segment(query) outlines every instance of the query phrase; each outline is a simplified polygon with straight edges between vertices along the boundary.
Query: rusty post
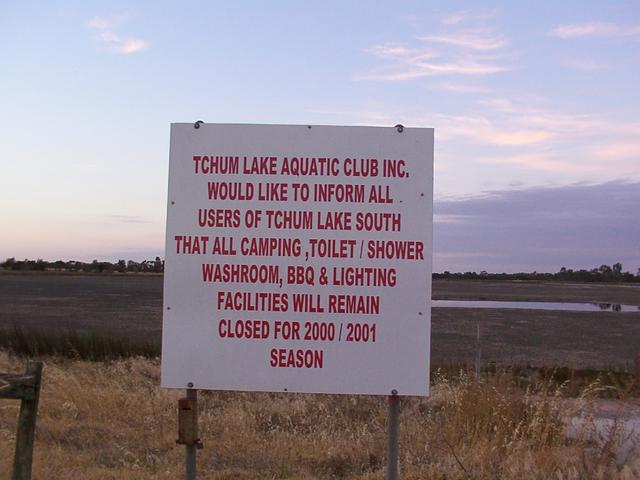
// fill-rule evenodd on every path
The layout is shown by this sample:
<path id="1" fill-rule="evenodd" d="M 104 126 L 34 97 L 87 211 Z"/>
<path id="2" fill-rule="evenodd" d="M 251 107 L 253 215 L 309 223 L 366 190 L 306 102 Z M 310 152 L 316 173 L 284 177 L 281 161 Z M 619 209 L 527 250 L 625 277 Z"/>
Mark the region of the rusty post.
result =
<path id="1" fill-rule="evenodd" d="M 178 438 L 175 443 L 186 445 L 186 480 L 196 480 L 196 450 L 202 448 L 202 444 L 198 436 L 197 389 L 188 389 L 186 398 L 179 399 L 178 432 Z"/>

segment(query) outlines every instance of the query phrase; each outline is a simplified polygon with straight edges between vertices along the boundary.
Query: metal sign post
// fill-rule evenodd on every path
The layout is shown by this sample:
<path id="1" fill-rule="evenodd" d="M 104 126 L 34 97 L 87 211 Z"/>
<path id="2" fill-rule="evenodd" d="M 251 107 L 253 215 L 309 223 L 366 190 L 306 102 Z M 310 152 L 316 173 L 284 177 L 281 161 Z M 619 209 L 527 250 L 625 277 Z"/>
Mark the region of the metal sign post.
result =
<path id="1" fill-rule="evenodd" d="M 197 389 L 188 389 L 186 398 L 179 399 L 178 432 L 178 438 L 175 443 L 186 445 L 186 457 L 185 461 L 186 469 L 186 480 L 196 480 L 196 453 L 197 449 L 202 449 L 203 445 L 198 436 Z"/>
<path id="2" fill-rule="evenodd" d="M 476 330 L 476 334 L 475 357 L 475 380 L 477 384 L 480 381 L 481 365 L 481 352 L 480 329 L 480 323 L 481 322 L 477 321 Z"/>
<path id="3" fill-rule="evenodd" d="M 387 473 L 386 480 L 398 480 L 398 461 L 399 425 L 400 399 L 396 390 L 393 390 L 392 395 L 388 397 L 389 409 L 388 438 Z"/>

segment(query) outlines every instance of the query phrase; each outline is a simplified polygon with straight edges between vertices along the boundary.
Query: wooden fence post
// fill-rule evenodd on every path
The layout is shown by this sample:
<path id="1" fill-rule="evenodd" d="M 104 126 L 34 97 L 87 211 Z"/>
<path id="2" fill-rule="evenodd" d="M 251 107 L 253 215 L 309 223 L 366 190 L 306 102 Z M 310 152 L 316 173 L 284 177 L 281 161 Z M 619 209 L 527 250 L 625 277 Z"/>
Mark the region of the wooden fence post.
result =
<path id="1" fill-rule="evenodd" d="M 37 412 L 41 382 L 42 370 L 43 366 L 42 362 L 28 362 L 25 374 L 0 374 L 0 398 L 20 399 L 21 403 L 16 438 L 15 454 L 13 467 L 12 480 L 31 480 L 33 451 L 35 434 Z"/>

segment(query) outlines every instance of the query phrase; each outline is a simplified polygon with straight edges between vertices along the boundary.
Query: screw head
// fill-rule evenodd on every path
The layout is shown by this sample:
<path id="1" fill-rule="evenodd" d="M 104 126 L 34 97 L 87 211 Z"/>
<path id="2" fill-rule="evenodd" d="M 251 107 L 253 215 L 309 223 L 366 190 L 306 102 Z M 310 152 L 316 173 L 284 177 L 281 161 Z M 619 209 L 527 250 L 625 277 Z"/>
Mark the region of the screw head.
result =
<path id="1" fill-rule="evenodd" d="M 202 124 L 204 124 L 205 123 L 201 120 L 199 120 L 194 123 L 194 127 L 195 129 L 199 129 Z"/>
<path id="2" fill-rule="evenodd" d="M 397 395 L 398 393 L 399 392 L 395 389 L 394 389 L 391 391 L 392 395 Z"/>
<path id="3" fill-rule="evenodd" d="M 193 382 L 188 382 L 187 387 L 189 388 L 193 388 L 194 385 Z"/>
<path id="4" fill-rule="evenodd" d="M 397 132 L 402 133 L 404 129 L 404 126 L 401 124 L 397 124 L 395 127 L 397 131 Z"/>

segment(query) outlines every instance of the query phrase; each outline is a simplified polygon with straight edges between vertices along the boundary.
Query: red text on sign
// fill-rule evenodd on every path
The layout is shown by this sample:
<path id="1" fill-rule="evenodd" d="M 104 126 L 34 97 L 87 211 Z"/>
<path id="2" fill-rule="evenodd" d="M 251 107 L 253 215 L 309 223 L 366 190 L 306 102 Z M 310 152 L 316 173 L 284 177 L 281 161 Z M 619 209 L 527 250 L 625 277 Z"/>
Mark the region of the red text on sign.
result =
<path id="1" fill-rule="evenodd" d="M 270 364 L 272 367 L 293 368 L 323 368 L 323 350 L 312 350 L 308 349 L 304 350 L 300 349 L 286 349 L 282 348 L 278 349 L 275 348 L 271 350 L 270 359 Z"/>
<path id="2" fill-rule="evenodd" d="M 206 254 L 207 244 L 209 240 L 208 236 L 177 235 L 174 237 L 176 244 L 176 254 Z"/>
<path id="3" fill-rule="evenodd" d="M 270 330 L 269 322 L 262 320 L 234 320 L 221 319 L 218 324 L 218 333 L 221 338 L 233 338 L 256 339 L 265 339 L 269 338 Z"/>
<path id="4" fill-rule="evenodd" d="M 274 321 L 274 339 L 295 340 L 300 340 L 300 323 L 295 321 Z"/>

